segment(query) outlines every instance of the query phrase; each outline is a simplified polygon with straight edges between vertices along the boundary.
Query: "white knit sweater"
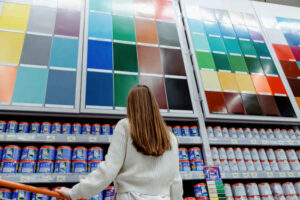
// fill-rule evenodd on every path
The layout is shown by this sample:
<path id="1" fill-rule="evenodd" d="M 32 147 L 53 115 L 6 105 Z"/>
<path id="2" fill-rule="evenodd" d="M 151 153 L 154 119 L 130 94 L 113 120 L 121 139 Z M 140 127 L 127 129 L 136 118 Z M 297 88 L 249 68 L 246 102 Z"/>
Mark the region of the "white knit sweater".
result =
<path id="1" fill-rule="evenodd" d="M 115 129 L 107 154 L 105 158 L 105 162 L 101 162 L 98 168 L 91 173 L 71 189 L 71 198 L 74 200 L 82 198 L 90 198 L 96 195 L 103 190 L 113 182 L 116 188 L 116 193 L 137 192 L 142 194 L 155 196 L 160 195 L 170 195 L 171 200 L 182 200 L 183 189 L 182 186 L 182 180 L 179 171 L 179 164 L 178 145 L 176 137 L 171 132 L 171 141 L 172 149 L 165 152 L 161 157 L 146 156 L 141 153 L 137 152 L 135 148 L 132 144 L 132 140 L 130 136 L 130 131 L 128 119 L 124 119 L 119 121 Z"/>

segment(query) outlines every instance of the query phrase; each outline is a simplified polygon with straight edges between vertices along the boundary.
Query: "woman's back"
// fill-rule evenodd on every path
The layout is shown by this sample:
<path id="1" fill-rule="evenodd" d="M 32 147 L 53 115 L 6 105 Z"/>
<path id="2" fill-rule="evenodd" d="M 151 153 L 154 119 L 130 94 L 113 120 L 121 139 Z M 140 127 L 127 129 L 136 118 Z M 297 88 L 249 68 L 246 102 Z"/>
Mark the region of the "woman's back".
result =
<path id="1" fill-rule="evenodd" d="M 124 119 L 119 122 L 123 128 L 124 132 L 124 139 L 127 140 L 125 149 L 126 153 L 124 159 L 124 163 L 118 175 L 115 180 L 115 184 L 117 189 L 119 193 L 134 191 L 144 194 L 153 195 L 170 195 L 170 188 L 173 181 L 178 172 L 179 168 L 178 157 L 178 150 L 176 137 L 170 133 L 171 137 L 171 144 L 172 148 L 159 157 L 151 156 L 147 156 L 137 151 L 135 147 L 133 146 L 132 141 L 130 134 L 129 124 L 127 119 Z M 123 134 L 122 132 L 117 134 Z"/>

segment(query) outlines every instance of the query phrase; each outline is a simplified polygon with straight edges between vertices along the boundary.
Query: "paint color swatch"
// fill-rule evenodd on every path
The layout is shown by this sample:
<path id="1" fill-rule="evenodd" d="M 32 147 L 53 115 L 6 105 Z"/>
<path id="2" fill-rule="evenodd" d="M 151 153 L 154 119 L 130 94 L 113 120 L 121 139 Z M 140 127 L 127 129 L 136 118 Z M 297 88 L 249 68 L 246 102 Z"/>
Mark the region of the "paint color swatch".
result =
<path id="1" fill-rule="evenodd" d="M 185 67 L 184 56 L 181 49 L 178 30 L 175 20 L 175 14 L 172 1 L 166 0 L 130 0 L 126 1 L 122 0 L 116 0 L 104 2 L 100 2 L 93 0 L 88 0 L 89 7 L 86 11 L 86 15 L 88 23 L 85 53 L 87 58 L 85 65 L 86 71 L 83 76 L 86 81 L 85 86 L 85 110 L 92 109 L 94 113 L 96 109 L 124 109 L 126 105 L 128 93 L 133 86 L 140 84 L 148 85 L 154 93 L 160 108 L 166 111 L 175 112 L 178 110 L 189 112 L 193 111 Z M 198 42 L 206 42 L 200 37 L 194 39 Z"/>
<path id="2" fill-rule="evenodd" d="M 47 111 L 51 109 L 59 111 L 64 108 L 74 111 L 75 108 L 79 109 L 79 99 L 76 100 L 76 93 L 80 87 L 77 75 L 77 71 L 81 64 L 79 61 L 81 56 L 79 53 L 81 36 L 80 32 L 82 1 L 71 2 L 70 1 L 59 1 L 58 4 L 45 5 L 39 2 L 33 2 L 28 5 L 13 3 L 4 3 L 3 9 L 0 19 L 0 67 L 0 74 L 1 80 L 0 93 L 0 104 L 26 107 L 30 110 L 31 106 L 40 107 L 40 111 Z"/>
<path id="3" fill-rule="evenodd" d="M 290 105 L 286 90 L 271 56 L 255 14 L 243 12 L 238 12 L 236 7 L 232 10 L 220 9 L 223 5 L 219 5 L 219 9 L 215 9 L 215 5 L 208 3 L 205 7 L 210 6 L 213 8 L 202 8 L 202 3 L 195 0 L 190 0 L 183 3 L 183 7 L 187 31 L 189 35 L 189 39 L 190 45 L 194 51 L 195 66 L 199 68 L 202 90 L 204 90 L 206 98 L 204 102 L 208 108 L 211 114 L 248 115 L 294 117 L 294 112 L 292 107 L 286 106 Z M 300 69 L 297 62 L 300 61 L 300 49 L 297 45 L 290 48 L 288 46 L 275 44 L 274 47 L 279 56 L 284 67 L 284 71 L 288 74 L 290 84 L 293 89 L 296 96 L 300 98 L 299 86 Z M 283 107 L 290 107 L 284 111 L 282 107 L 284 101 L 289 102 Z"/>

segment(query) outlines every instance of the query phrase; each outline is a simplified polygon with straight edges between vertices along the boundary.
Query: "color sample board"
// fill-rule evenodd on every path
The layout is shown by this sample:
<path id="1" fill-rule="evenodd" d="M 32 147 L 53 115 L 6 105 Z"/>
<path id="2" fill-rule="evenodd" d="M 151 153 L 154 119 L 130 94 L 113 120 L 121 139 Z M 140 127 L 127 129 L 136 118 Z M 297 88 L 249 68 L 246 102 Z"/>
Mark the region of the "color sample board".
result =
<path id="1" fill-rule="evenodd" d="M 62 111 L 79 112 L 79 94 L 81 75 L 81 41 L 82 33 L 81 23 L 84 4 L 81 0 L 74 1 L 60 0 L 56 1 L 50 0 L 41 2 L 37 1 L 30 4 L 18 4 L 7 2 L 3 4 L 2 12 L 0 18 L 0 105 L 8 105 L 3 109 L 13 109 L 32 110 L 35 106 L 37 111 Z"/>
<path id="2" fill-rule="evenodd" d="M 96 112 L 105 109 L 118 110 L 122 110 L 126 108 L 127 95 L 130 89 L 135 85 L 142 84 L 149 86 L 154 93 L 159 104 L 160 110 L 173 112 L 180 111 L 193 112 L 185 68 L 176 21 L 175 9 L 173 7 L 173 2 L 169 0 L 109 0 L 103 1 L 91 0 L 87 1 L 86 20 L 86 33 L 84 48 L 84 61 L 83 86 L 84 90 L 83 94 L 84 104 L 82 108 L 86 112 Z"/>
<path id="3" fill-rule="evenodd" d="M 286 78 L 298 105 L 298 108 L 300 108 L 300 31 L 299 33 L 300 27 L 300 9 L 295 7 L 283 6 L 278 7 L 278 6 L 272 4 L 270 8 L 263 4 L 255 4 L 255 8 L 257 9 L 262 21 L 262 23 L 276 54 Z M 279 11 L 277 12 L 272 12 L 273 8 Z M 266 8 L 266 13 L 261 11 Z"/>
<path id="4" fill-rule="evenodd" d="M 223 114 L 227 116 L 240 115 L 278 117 L 297 117 L 292 106 L 281 78 L 278 72 L 268 48 L 257 18 L 250 2 L 246 1 L 228 0 L 223 1 L 221 0 L 206 1 L 202 0 L 189 0 L 187 1 L 181 1 L 185 18 L 185 23 L 192 52 L 196 72 L 199 72 L 198 81 L 206 101 L 203 101 L 206 111 L 209 115 L 218 114 Z M 282 110 L 282 101 L 276 100 L 278 96 L 286 101 L 288 105 Z"/>

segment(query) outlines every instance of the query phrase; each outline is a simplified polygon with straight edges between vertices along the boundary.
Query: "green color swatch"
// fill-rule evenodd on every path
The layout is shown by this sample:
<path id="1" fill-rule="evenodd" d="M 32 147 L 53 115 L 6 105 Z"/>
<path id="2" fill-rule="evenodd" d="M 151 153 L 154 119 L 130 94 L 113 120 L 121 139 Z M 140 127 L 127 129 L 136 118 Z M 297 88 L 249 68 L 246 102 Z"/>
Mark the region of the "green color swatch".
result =
<path id="1" fill-rule="evenodd" d="M 252 41 L 240 40 L 239 39 L 239 43 L 242 51 L 244 55 L 253 55 L 257 56 L 257 54 Z"/>
<path id="2" fill-rule="evenodd" d="M 114 40 L 118 40 L 134 42 L 136 41 L 135 32 L 134 18 L 130 17 L 116 16 L 113 15 L 113 36 Z"/>
<path id="3" fill-rule="evenodd" d="M 210 49 L 208 41 L 206 36 L 204 35 L 198 35 L 192 34 L 193 43 L 194 45 L 194 49 L 197 51 L 210 51 Z"/>
<path id="4" fill-rule="evenodd" d="M 198 65 L 199 69 L 203 69 L 203 68 L 207 69 L 211 69 L 216 70 L 214 60 L 212 54 L 208 52 L 196 52 L 197 62 L 198 60 Z"/>
<path id="5" fill-rule="evenodd" d="M 114 60 L 114 70 L 124 71 L 133 72 L 138 72 L 138 67 L 137 54 L 136 45 L 125 44 L 121 43 L 115 43 L 113 44 Z"/>
<path id="6" fill-rule="evenodd" d="M 261 63 L 261 64 L 266 75 L 278 75 L 279 77 L 279 74 L 275 65 L 272 59 L 260 59 Z"/>
<path id="7" fill-rule="evenodd" d="M 232 71 L 232 69 L 231 69 L 229 61 L 226 54 L 219 54 L 213 53 L 213 56 L 217 71 L 224 70 L 228 71 Z"/>
<path id="8" fill-rule="evenodd" d="M 139 82 L 138 76 L 132 75 L 114 74 L 114 88 L 115 106 L 118 107 L 126 107 L 127 97 L 129 92 L 132 87 L 136 86 Z"/>
<path id="9" fill-rule="evenodd" d="M 238 40 L 234 39 L 230 39 L 224 38 L 224 43 L 226 47 L 226 49 L 229 55 L 230 53 L 233 54 L 238 54 L 242 55 L 242 50 L 241 52 L 240 46 Z"/>
<path id="10" fill-rule="evenodd" d="M 260 61 L 256 58 L 250 57 L 245 57 L 245 60 L 250 74 L 254 73 L 259 74 L 264 74 L 264 72 L 261 65 Z"/>
<path id="11" fill-rule="evenodd" d="M 235 72 L 245 72 L 249 73 L 248 70 L 248 69 L 243 56 L 241 56 L 229 55 L 229 60 L 231 67 L 233 71 L 233 72 L 237 73 Z"/>

